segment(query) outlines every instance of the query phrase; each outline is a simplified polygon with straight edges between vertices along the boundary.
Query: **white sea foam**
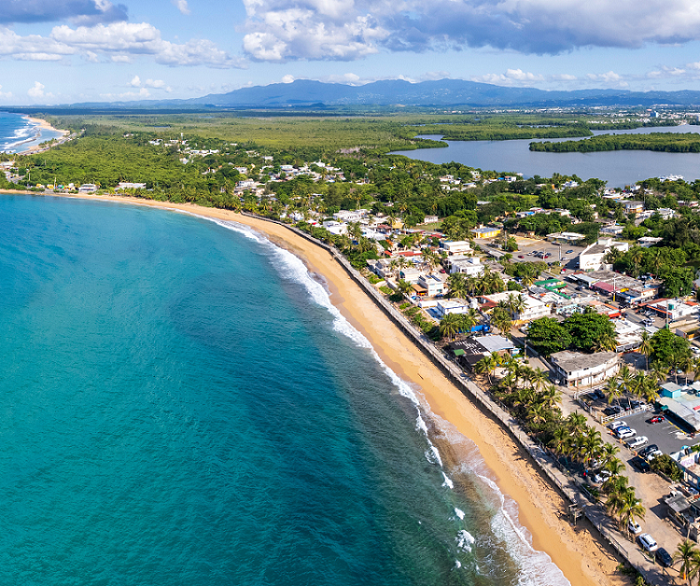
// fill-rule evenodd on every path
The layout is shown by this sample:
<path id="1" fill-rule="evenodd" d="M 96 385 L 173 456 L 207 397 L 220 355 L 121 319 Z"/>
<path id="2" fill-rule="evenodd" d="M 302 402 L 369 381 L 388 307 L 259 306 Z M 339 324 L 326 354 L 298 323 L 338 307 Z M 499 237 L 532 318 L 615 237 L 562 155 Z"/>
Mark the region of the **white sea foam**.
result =
<path id="1" fill-rule="evenodd" d="M 454 512 L 455 510 L 455 513 L 460 520 L 463 520 L 465 516 L 465 512 L 460 509 L 455 507 Z"/>
<path id="2" fill-rule="evenodd" d="M 473 552 L 472 551 L 472 546 L 475 542 L 475 538 L 466 530 L 460 530 L 457 535 L 456 539 L 457 547 L 469 553 Z"/>
<path id="3" fill-rule="evenodd" d="M 444 471 L 442 472 L 444 480 L 442 487 L 443 486 L 452 489 L 454 488 L 454 483 L 451 478 L 450 479 Z"/>

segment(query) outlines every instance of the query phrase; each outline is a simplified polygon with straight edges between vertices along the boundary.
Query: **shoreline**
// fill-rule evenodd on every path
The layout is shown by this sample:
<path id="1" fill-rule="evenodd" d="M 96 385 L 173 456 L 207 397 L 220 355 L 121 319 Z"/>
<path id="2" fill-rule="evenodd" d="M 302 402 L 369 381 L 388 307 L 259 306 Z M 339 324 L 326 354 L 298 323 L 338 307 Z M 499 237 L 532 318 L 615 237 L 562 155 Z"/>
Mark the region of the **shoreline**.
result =
<path id="1" fill-rule="evenodd" d="M 54 127 L 47 121 L 43 119 L 26 116 L 26 118 L 30 123 L 34 124 L 34 127 L 39 133 L 33 137 L 22 142 L 30 143 L 38 140 L 41 141 L 43 131 L 57 132 L 60 136 L 55 137 L 56 140 L 61 140 L 71 133 L 67 130 L 61 130 Z M 41 142 L 28 147 L 30 148 L 19 150 L 14 154 L 21 155 L 28 155 L 44 149 Z"/>
<path id="2" fill-rule="evenodd" d="M 443 420 L 476 445 L 489 472 L 486 476 L 496 483 L 505 497 L 513 500 L 518 505 L 518 521 L 531 535 L 533 549 L 546 552 L 573 586 L 585 586 L 629 583 L 616 570 L 618 562 L 609 547 L 592 535 L 590 525 L 581 521 L 577 531 L 560 518 L 567 508 L 561 495 L 545 481 L 528 459 L 528 454 L 516 444 L 505 429 L 485 414 L 441 373 L 426 355 L 413 344 L 375 304 L 371 298 L 353 281 L 327 251 L 280 225 L 220 209 L 116 196 L 80 196 L 55 194 L 54 197 L 68 197 L 183 211 L 203 217 L 231 221 L 248 226 L 262 233 L 273 242 L 300 257 L 311 271 L 322 276 L 330 292 L 330 300 L 350 323 L 368 339 L 380 357 L 400 378 L 418 388 L 428 411 L 427 415 L 441 434 L 437 439 L 441 453 L 451 465 L 461 462 L 454 445 L 444 438 L 445 432 L 439 422 Z"/>

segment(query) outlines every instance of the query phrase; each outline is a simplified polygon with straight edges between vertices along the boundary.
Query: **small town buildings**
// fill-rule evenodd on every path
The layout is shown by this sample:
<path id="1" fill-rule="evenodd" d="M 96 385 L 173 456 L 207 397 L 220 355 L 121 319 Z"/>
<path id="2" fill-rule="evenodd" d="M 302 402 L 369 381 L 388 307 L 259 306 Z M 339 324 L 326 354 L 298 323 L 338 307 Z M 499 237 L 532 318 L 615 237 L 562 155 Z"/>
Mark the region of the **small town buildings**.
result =
<path id="1" fill-rule="evenodd" d="M 625 201 L 623 205 L 627 214 L 634 213 L 636 214 L 644 211 L 644 203 L 640 201 Z"/>
<path id="2" fill-rule="evenodd" d="M 447 291 L 447 285 L 436 275 L 421 275 L 418 280 L 418 282 L 413 286 L 418 296 L 427 296 L 432 297 L 444 295 Z"/>
<path id="3" fill-rule="evenodd" d="M 115 191 L 123 190 L 128 189 L 146 189 L 147 185 L 144 183 L 121 182 L 120 182 L 115 189 Z"/>
<path id="4" fill-rule="evenodd" d="M 448 255 L 462 255 L 468 253 L 472 251 L 469 241 L 440 241 L 440 248 L 447 251 Z"/>
<path id="5" fill-rule="evenodd" d="M 497 237 L 501 233 L 501 229 L 496 227 L 482 227 L 476 228 L 470 231 L 474 236 L 475 239 L 489 239 Z"/>
<path id="6" fill-rule="evenodd" d="M 648 248 L 657 244 L 664 239 L 660 237 L 642 237 L 637 240 L 639 246 L 644 248 Z"/>
<path id="7" fill-rule="evenodd" d="M 420 279 L 424 272 L 418 268 L 412 266 L 400 269 L 399 274 L 399 278 L 404 280 L 414 285 L 418 283 Z"/>
<path id="8" fill-rule="evenodd" d="M 605 226 L 600 229 L 600 234 L 608 236 L 617 237 L 621 235 L 624 230 L 624 227 L 619 225 L 615 223 L 616 224 L 610 224 Z"/>
<path id="9" fill-rule="evenodd" d="M 581 270 L 598 270 L 603 267 L 605 255 L 613 248 L 620 250 L 622 252 L 626 252 L 629 248 L 628 242 L 615 242 L 610 238 L 606 239 L 602 238 L 595 243 L 589 246 L 580 253 L 578 259 L 578 265 Z"/>
<path id="10" fill-rule="evenodd" d="M 608 379 L 616 375 L 620 367 L 618 354 L 614 352 L 603 352 L 588 354 L 566 351 L 551 354 L 550 361 L 553 367 L 552 376 L 559 384 L 573 389 L 584 388 L 603 383 Z"/>
<path id="11" fill-rule="evenodd" d="M 556 233 L 552 233 L 547 235 L 547 240 L 557 243 L 566 244 L 576 244 L 585 238 L 585 235 L 576 233 L 568 232 L 558 232 Z"/>
<path id="12" fill-rule="evenodd" d="M 511 341 L 504 337 L 497 335 L 488 335 L 479 337 L 472 337 L 457 341 L 450 344 L 450 348 L 460 364 L 471 369 L 477 363 L 485 357 L 495 353 L 501 355 L 513 355 L 518 353 L 518 350 Z"/>
<path id="13" fill-rule="evenodd" d="M 327 220 L 322 223 L 322 226 L 332 234 L 337 235 L 344 235 L 348 233 L 348 225 L 344 223 L 339 222 L 332 220 Z"/>
<path id="14" fill-rule="evenodd" d="M 508 302 L 511 297 L 521 297 L 525 305 L 524 309 L 519 312 L 514 312 L 512 316 L 514 321 L 519 322 L 527 322 L 544 317 L 551 315 L 551 308 L 541 301 L 530 295 L 526 295 L 516 292 L 508 291 L 479 297 L 480 302 L 484 304 L 483 309 L 488 311 L 497 306 L 499 302 Z"/>
<path id="15" fill-rule="evenodd" d="M 83 184 L 79 187 L 78 192 L 81 193 L 96 193 L 98 188 L 97 189 L 97 185 L 93 184 Z"/>
<path id="16" fill-rule="evenodd" d="M 450 274 L 461 273 L 471 277 L 479 276 L 484 273 L 484 268 L 479 257 L 453 257 L 450 261 Z"/>
<path id="17" fill-rule="evenodd" d="M 439 220 L 438 216 L 434 215 L 426 215 L 424 218 L 423 222 L 421 222 L 421 226 L 423 224 L 434 224 L 438 222 Z"/>
<path id="18" fill-rule="evenodd" d="M 653 303 L 646 304 L 646 308 L 653 311 L 658 315 L 671 321 L 692 317 L 698 317 L 698 302 L 684 302 L 672 299 L 663 299 Z"/>
<path id="19" fill-rule="evenodd" d="M 470 308 L 468 301 L 457 299 L 445 299 L 437 302 L 436 308 L 435 308 L 439 319 L 442 319 L 445 315 L 452 314 L 464 314 L 468 312 Z"/>

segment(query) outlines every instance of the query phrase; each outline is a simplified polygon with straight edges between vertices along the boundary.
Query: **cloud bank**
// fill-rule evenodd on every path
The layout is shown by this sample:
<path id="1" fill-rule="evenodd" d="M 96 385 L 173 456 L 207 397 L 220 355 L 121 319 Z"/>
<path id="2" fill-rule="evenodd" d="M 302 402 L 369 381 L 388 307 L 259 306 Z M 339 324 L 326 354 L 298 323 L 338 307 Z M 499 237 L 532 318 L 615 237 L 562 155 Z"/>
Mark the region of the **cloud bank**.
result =
<path id="1" fill-rule="evenodd" d="M 0 7 L 0 23 L 4 24 L 15 23 L 26 23 L 51 22 L 67 20 L 80 25 L 89 25 L 127 20 L 127 8 L 123 4 L 115 5 L 107 0 L 4 0 Z"/>
<path id="2" fill-rule="evenodd" d="M 279 61 L 297 59 L 323 59 L 346 60 L 357 59 L 381 50 L 418 52 L 476 47 L 488 47 L 530 54 L 556 54 L 584 47 L 606 47 L 637 48 L 650 43 L 667 44 L 683 43 L 700 39 L 700 4 L 694 0 L 650 0 L 641 4 L 635 0 L 460 0 L 436 0 L 429 2 L 412 0 L 243 0 L 248 16 L 245 26 L 244 49 L 254 60 Z"/>

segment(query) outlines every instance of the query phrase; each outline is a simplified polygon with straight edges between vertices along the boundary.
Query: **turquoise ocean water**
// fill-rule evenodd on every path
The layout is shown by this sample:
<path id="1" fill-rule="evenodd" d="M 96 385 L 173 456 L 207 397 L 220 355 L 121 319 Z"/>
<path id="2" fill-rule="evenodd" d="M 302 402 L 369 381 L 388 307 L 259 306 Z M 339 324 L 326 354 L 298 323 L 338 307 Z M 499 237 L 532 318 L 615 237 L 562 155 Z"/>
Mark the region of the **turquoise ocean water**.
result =
<path id="1" fill-rule="evenodd" d="M 60 132 L 42 129 L 32 122 L 25 115 L 4 112 L 0 112 L 0 152 L 21 152 L 41 143 L 61 136 Z"/>
<path id="2" fill-rule="evenodd" d="M 415 392 L 382 364 L 367 343 L 331 306 L 324 287 L 310 276 L 300 260 L 243 228 L 172 212 L 106 203 L 40 197 L 7 196 L 0 198 L 0 496 L 3 524 L 0 534 L 0 584 L 43 585 L 401 585 L 566 585 L 567 581 L 546 555 L 532 550 L 526 531 L 517 524 L 517 511 L 490 480 L 475 447 L 418 408 Z M 443 468 L 437 445 L 451 440 L 461 460 L 457 468 Z"/>

